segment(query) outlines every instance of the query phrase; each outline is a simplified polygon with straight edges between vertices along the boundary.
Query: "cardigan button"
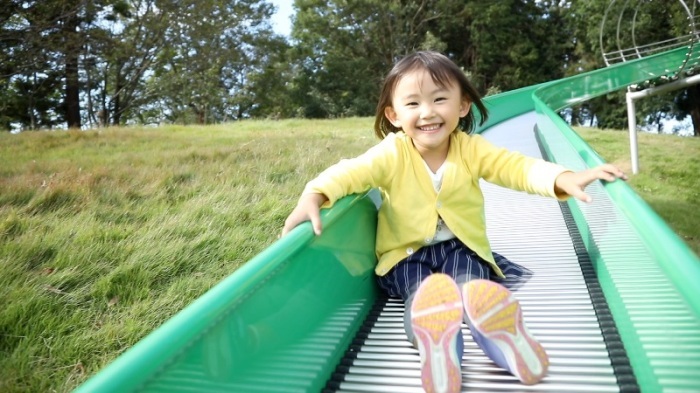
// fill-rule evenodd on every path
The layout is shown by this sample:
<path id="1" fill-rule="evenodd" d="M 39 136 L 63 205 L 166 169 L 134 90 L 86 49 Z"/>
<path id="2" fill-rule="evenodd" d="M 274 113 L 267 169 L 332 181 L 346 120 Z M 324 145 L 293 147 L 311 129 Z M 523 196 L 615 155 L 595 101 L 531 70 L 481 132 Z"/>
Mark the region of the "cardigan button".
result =
<path id="1" fill-rule="evenodd" d="M 442 207 L 442 204 L 439 200 L 437 203 L 437 207 L 438 209 Z"/>
<path id="2" fill-rule="evenodd" d="M 432 241 L 432 239 L 430 238 L 426 238 L 425 241 L 426 244 L 430 244 Z"/>
<path id="3" fill-rule="evenodd" d="M 409 255 L 412 255 L 414 252 L 413 248 L 410 247 L 406 249 L 406 253 Z"/>

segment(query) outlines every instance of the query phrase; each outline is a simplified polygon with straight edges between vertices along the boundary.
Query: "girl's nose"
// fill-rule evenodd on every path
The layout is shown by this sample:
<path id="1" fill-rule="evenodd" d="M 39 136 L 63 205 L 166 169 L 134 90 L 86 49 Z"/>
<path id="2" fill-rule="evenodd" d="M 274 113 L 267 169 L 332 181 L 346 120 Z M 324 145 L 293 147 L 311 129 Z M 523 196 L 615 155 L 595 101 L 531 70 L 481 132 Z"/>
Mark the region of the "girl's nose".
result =
<path id="1" fill-rule="evenodd" d="M 434 113 L 434 111 L 432 105 L 426 105 L 428 104 L 421 106 L 421 110 L 420 114 L 421 118 L 426 119 L 433 117 Z"/>

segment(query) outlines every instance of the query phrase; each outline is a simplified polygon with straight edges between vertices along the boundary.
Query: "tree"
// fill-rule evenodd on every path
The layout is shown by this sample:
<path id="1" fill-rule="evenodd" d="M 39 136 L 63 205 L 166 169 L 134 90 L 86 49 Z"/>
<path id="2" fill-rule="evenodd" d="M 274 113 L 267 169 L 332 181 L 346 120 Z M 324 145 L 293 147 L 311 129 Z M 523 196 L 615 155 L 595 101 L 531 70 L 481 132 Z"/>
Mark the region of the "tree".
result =
<path id="1" fill-rule="evenodd" d="M 85 0 L 73 3 L 66 0 L 25 1 L 11 0 L 0 11 L 0 127 L 28 129 L 159 122 L 208 123 L 255 117 L 332 117 L 373 115 L 382 79 L 396 60 L 417 49 L 433 49 L 445 53 L 464 69 L 482 94 L 505 91 L 603 67 L 599 36 L 601 22 L 610 0 L 499 0 L 295 0 L 296 15 L 290 42 L 274 34 L 269 23 L 274 7 L 265 0 Z M 614 2 L 637 7 L 635 37 L 638 44 L 686 35 L 687 14 L 678 1 L 665 5 L 669 18 L 654 18 L 658 1 Z M 664 96 L 639 102 L 640 124 L 650 126 L 668 118 L 691 116 L 700 131 L 700 90 L 692 88 L 675 95 L 671 106 Z M 614 92 L 571 109 L 571 121 L 624 129 L 626 122 L 621 92 Z M 616 48 L 617 33 L 604 33 L 602 46 Z M 631 27 L 623 25 L 621 47 L 630 46 Z M 633 18 L 625 12 L 623 21 Z"/>
<path id="2" fill-rule="evenodd" d="M 118 8 L 119 1 L 112 0 L 76 2 L 61 0 L 11 1 L 7 10 L 3 9 L 0 21 L 0 59 L 5 66 L 1 76 L 7 89 L 3 101 L 7 111 L 3 113 L 6 128 L 11 123 L 19 123 L 21 128 L 55 127 L 64 121 L 69 128 L 81 126 L 81 98 L 80 61 L 84 53 L 85 43 L 89 40 L 86 27 L 99 12 L 108 8 Z M 60 96 L 60 105 L 54 101 Z"/>
<path id="3" fill-rule="evenodd" d="M 376 0 L 295 0 L 297 11 L 292 33 L 295 43 L 296 66 L 295 85 L 298 89 L 295 97 L 302 115 L 312 117 L 363 115 L 373 114 L 380 82 L 383 76 L 397 59 L 417 49 L 434 49 L 445 53 L 468 72 L 478 89 L 484 94 L 491 91 L 508 90 L 561 77 L 564 72 L 563 64 L 573 45 L 568 42 L 561 44 L 553 38 L 565 31 L 564 11 L 558 2 L 527 0 L 505 0 L 496 2 L 485 0 L 465 2 L 457 0 L 425 0 L 417 1 L 395 0 L 382 1 Z"/>
<path id="4" fill-rule="evenodd" d="M 115 4 L 109 12 L 103 12 L 100 20 L 86 26 L 89 38 L 84 67 L 87 80 L 85 81 L 88 107 L 88 116 L 91 121 L 103 125 L 123 125 L 123 116 L 129 118 L 138 113 L 138 107 L 142 100 L 147 99 L 149 95 L 144 86 L 144 79 L 151 69 L 158 55 L 166 44 L 165 35 L 169 20 L 169 2 L 162 3 L 157 0 L 141 0 Z"/>
<path id="5" fill-rule="evenodd" d="M 23 129 L 54 127 L 65 121 L 68 127 L 80 127 L 84 124 L 121 124 L 169 119 L 181 121 L 214 122 L 247 117 L 252 111 L 265 112 L 257 102 L 256 94 L 265 94 L 254 85 L 268 83 L 257 77 L 275 61 L 279 69 L 280 56 L 275 51 L 286 52 L 285 40 L 273 34 L 269 21 L 273 7 L 265 0 L 209 0 L 180 2 L 171 0 L 89 0 L 77 2 L 48 0 L 44 1 L 12 1 L 7 8 L 0 11 L 0 110 L 0 121 L 7 130 L 17 124 Z"/>
<path id="6" fill-rule="evenodd" d="M 447 46 L 447 51 L 466 69 L 470 71 L 473 81 L 482 92 L 493 91 L 506 91 L 559 78 L 564 75 L 566 60 L 573 49 L 572 43 L 560 37 L 567 37 L 569 29 L 565 17 L 567 8 L 559 2 L 526 0 L 504 0 L 496 2 L 485 0 L 476 0 L 464 3 L 462 12 L 450 12 L 447 17 L 440 19 L 434 28 Z"/>
<path id="7" fill-rule="evenodd" d="M 396 60 L 414 50 L 438 46 L 443 48 L 439 35 L 432 31 L 437 21 L 461 10 L 461 2 L 440 0 L 405 1 L 393 0 L 295 0 L 295 7 L 297 11 L 292 30 L 295 63 L 294 96 L 301 116 L 312 117 L 364 116 L 374 114 L 382 78 Z"/>
<path id="8" fill-rule="evenodd" d="M 168 28 L 165 33 L 166 47 L 159 55 L 149 85 L 158 87 L 159 91 L 153 95 L 158 105 L 169 121 L 205 123 L 233 120 L 249 117 L 251 112 L 256 109 L 252 91 L 252 75 L 262 72 L 268 64 L 277 58 L 273 51 L 285 49 L 283 38 L 274 35 L 269 22 L 273 9 L 267 1 L 253 0 L 220 0 L 198 1 L 177 2 L 177 10 L 170 15 Z M 272 48 L 273 53 L 265 53 Z"/>
<path id="9" fill-rule="evenodd" d="M 61 48 L 60 29 L 56 28 L 57 19 L 62 16 L 66 18 L 56 5 L 46 3 L 12 1 L 0 10 L 0 65 L 3 91 L 2 98 L 2 120 L 4 128 L 9 129 L 11 123 L 18 123 L 24 128 L 52 127 L 68 117 L 65 110 L 68 106 L 65 102 L 61 103 L 55 92 L 61 87 L 60 80 L 65 74 L 60 73 L 61 64 L 60 59 Z"/>
<path id="10" fill-rule="evenodd" d="M 294 104 L 292 97 L 294 68 L 290 61 L 291 48 L 287 42 L 279 37 L 271 37 L 257 48 L 257 66 L 247 72 L 249 99 L 248 107 L 249 107 L 248 115 L 252 117 L 261 118 L 267 117 L 276 119 L 294 117 L 297 109 Z"/>

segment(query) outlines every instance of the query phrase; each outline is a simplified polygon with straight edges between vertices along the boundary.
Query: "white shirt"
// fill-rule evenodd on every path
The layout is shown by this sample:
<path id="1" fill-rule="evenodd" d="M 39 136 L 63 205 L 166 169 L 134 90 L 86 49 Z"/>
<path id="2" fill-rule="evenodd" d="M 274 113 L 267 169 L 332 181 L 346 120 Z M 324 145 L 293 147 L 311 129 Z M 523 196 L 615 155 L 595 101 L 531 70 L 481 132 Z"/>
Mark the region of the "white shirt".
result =
<path id="1" fill-rule="evenodd" d="M 446 224 L 440 216 L 438 216 L 438 221 L 434 237 L 429 244 L 433 244 L 455 238 L 454 234 Z M 426 170 L 430 176 L 434 188 L 436 192 L 440 191 L 442 183 L 444 171 L 444 161 L 434 174 L 427 164 L 424 162 Z"/>

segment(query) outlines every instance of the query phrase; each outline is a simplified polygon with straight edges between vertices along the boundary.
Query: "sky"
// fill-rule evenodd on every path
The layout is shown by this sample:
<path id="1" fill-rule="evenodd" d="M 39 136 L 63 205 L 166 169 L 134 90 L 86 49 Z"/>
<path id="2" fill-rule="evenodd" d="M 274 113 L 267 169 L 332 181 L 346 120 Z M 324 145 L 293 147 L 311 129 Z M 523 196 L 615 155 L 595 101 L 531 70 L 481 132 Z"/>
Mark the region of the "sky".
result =
<path id="1" fill-rule="evenodd" d="M 275 32 L 285 36 L 289 36 L 291 29 L 291 22 L 290 18 L 293 13 L 293 7 L 292 9 L 293 0 L 271 0 L 271 2 L 277 9 L 275 16 L 274 14 L 271 21 Z"/>

